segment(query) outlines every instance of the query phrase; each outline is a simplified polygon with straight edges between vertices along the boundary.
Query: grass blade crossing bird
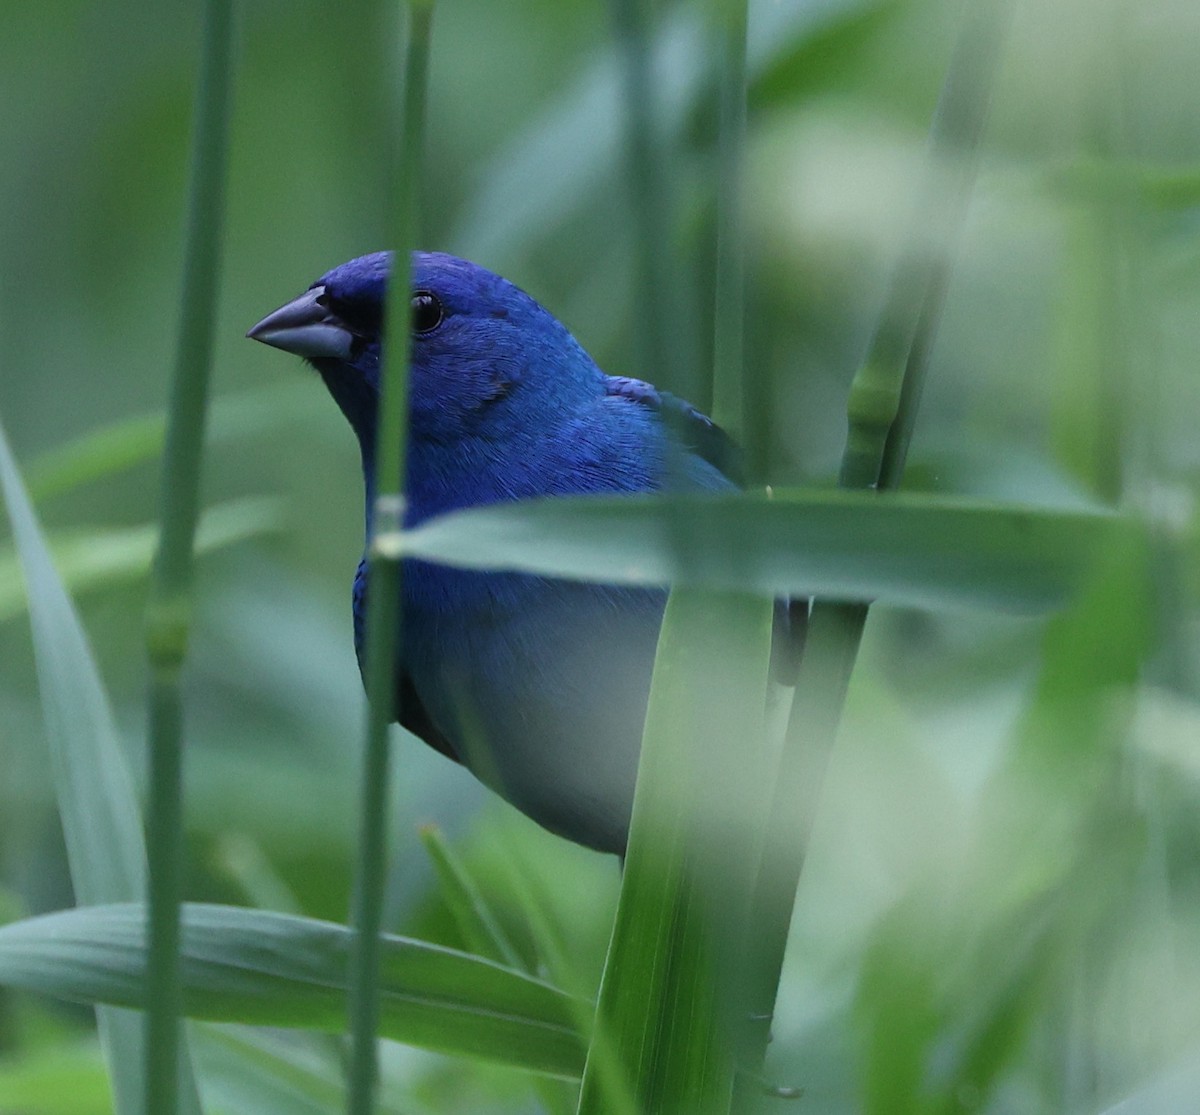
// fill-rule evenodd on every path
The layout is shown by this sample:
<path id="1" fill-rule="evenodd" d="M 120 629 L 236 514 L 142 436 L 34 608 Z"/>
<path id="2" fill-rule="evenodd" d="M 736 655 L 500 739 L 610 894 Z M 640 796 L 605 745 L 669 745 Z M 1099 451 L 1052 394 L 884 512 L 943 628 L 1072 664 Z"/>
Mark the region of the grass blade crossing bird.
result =
<path id="1" fill-rule="evenodd" d="M 624 854 L 644 717 L 666 591 L 579 583 L 521 574 L 465 571 L 409 559 L 403 562 L 400 655 L 395 687 L 400 724 L 466 767 L 507 800 L 549 830 L 596 849 Z M 412 258 L 410 412 L 405 526 L 456 509 L 530 497 L 659 490 L 670 463 L 671 484 L 694 491 L 734 488 L 735 448 L 719 428 L 692 406 L 639 380 L 605 375 L 560 321 L 518 287 L 482 267 L 448 254 L 416 252 Z M 361 451 L 370 537 L 383 314 L 391 254 L 380 252 L 339 265 L 252 328 L 247 336 L 303 357 L 316 369 L 357 436 Z M 353 585 L 354 640 L 361 667 L 364 642 L 366 557 Z"/>

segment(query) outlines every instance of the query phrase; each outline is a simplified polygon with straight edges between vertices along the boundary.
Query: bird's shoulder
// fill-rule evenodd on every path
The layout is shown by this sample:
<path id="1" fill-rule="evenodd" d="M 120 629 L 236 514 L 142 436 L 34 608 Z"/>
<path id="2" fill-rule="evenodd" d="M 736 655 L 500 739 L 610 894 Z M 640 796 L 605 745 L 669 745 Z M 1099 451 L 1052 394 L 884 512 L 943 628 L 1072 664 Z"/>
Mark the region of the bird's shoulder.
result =
<path id="1" fill-rule="evenodd" d="M 645 407 L 661 419 L 668 430 L 686 449 L 694 453 L 736 484 L 742 484 L 743 472 L 742 452 L 737 443 L 712 419 L 686 400 L 644 381 L 630 377 L 605 376 L 605 392 L 608 397 Z"/>

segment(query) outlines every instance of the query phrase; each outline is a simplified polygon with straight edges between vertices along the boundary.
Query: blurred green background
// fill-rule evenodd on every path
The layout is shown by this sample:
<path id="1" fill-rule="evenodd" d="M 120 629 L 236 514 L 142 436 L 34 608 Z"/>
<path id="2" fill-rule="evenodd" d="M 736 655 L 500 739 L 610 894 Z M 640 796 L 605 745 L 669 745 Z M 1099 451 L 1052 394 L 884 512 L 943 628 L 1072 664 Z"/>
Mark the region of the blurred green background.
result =
<path id="1" fill-rule="evenodd" d="M 1137 1089 L 1200 1071 L 1200 910 L 1195 500 L 1200 482 L 1200 111 L 1200 9 L 1190 0 L 1027 0 L 1016 5 L 912 455 L 909 486 L 1059 506 L 1124 503 L 1192 542 L 1185 561 L 1155 575 L 1161 610 L 1128 608 L 1138 598 L 1119 567 L 1085 607 L 1054 621 L 874 610 L 801 893 L 769 1069 L 773 1083 L 805 1088 L 807 1111 L 1102 1111 Z M 206 507 L 211 508 L 188 681 L 188 898 L 260 904 L 343 921 L 348 904 L 362 699 L 350 640 L 349 587 L 362 542 L 361 484 L 354 440 L 316 378 L 297 361 L 243 340 L 245 329 L 339 261 L 384 246 L 378 96 L 393 12 L 303 1 L 243 4 Z M 187 5 L 61 0 L 52 10 L 4 2 L 0 66 L 0 413 L 76 594 L 137 769 L 143 730 L 142 608 L 159 473 L 153 455 L 81 482 L 64 455 L 78 439 L 163 408 L 177 320 L 183 190 L 199 25 Z M 775 482 L 829 483 L 843 447 L 845 390 L 865 348 L 890 265 L 912 228 L 912 198 L 961 5 L 940 0 L 762 0 L 751 5 L 751 115 L 746 167 L 749 367 L 772 399 L 769 448 Z M 633 362 L 636 317 L 657 312 L 632 297 L 632 228 L 623 186 L 617 67 L 601 2 L 439 0 L 435 17 L 423 242 L 501 271 L 553 309 L 609 373 L 662 378 Z M 598 978 L 618 881 L 616 864 L 541 833 L 457 769 L 407 738 L 399 751 L 392 927 L 458 945 L 415 831 L 433 820 L 457 843 L 519 937 L 526 922 L 509 873 L 524 876 L 587 988 Z M 0 532 L 0 919 L 71 903 L 46 759 L 28 629 L 10 543 Z M 678 203 L 676 237 L 699 367 L 709 346 L 714 179 L 712 57 L 700 3 L 661 4 L 660 72 Z M 86 1015 L 0 991 L 0 1113 L 102 1112 L 108 1102 Z M 541 1101 L 524 1077 L 393 1047 L 386 1062 L 395 1111 L 535 1111 Z M 1086 682 L 1108 652 L 1132 654 L 1138 687 L 1087 690 L 1095 718 L 1049 716 L 1045 698 L 1065 672 Z M 209 1066 L 217 1110 L 275 1110 L 236 1060 Z M 992 1067 L 982 1091 L 945 1084 L 972 1049 Z M 1048 940 L 1024 904 L 1033 893 L 1061 896 Z"/>

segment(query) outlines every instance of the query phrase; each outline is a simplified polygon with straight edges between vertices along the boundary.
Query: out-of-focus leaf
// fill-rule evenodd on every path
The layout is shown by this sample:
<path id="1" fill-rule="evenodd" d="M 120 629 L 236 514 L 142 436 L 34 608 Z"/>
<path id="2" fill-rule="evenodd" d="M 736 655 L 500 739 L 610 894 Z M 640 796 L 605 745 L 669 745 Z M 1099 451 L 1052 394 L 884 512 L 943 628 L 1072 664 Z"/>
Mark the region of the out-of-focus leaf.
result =
<path id="1" fill-rule="evenodd" d="M 1103 1110 L 1099 1115 L 1181 1115 L 1197 1109 L 1197 1097 L 1200 1093 L 1200 1061 L 1196 1061 L 1169 1073 L 1165 1073 L 1116 1104 Z"/>
<path id="2" fill-rule="evenodd" d="M 56 567 L 66 587 L 76 593 L 144 577 L 149 570 L 158 536 L 158 524 L 145 524 L 130 528 L 82 531 L 56 536 L 50 543 Z M 282 519 L 279 502 L 266 498 L 248 498 L 228 502 L 208 509 L 202 516 L 197 532 L 197 549 L 200 554 L 217 550 L 254 536 L 279 529 Z M 25 611 L 26 595 L 17 554 L 0 550 L 0 623 Z"/>
<path id="3" fill-rule="evenodd" d="M 0 1062 L 0 1112 L 24 1115 L 112 1115 L 110 1088 L 103 1058 L 95 1039 L 43 1050 Z"/>
<path id="4" fill-rule="evenodd" d="M 288 1033 L 247 1027 L 201 1024 L 196 1027 L 194 1045 L 204 1081 L 206 1103 L 214 1115 L 334 1115 L 345 1110 L 344 1076 L 340 1048 L 321 1035 Z M 378 1115 L 414 1115 L 418 1108 L 394 1103 L 385 1080 L 377 1104 Z"/>
<path id="5" fill-rule="evenodd" d="M 1136 529 L 1130 522 L 1104 512 L 1036 509 L 920 495 L 879 495 L 837 491 L 780 491 L 677 497 L 671 510 L 662 498 L 645 496 L 546 499 L 490 506 L 447 514 L 386 541 L 405 555 L 467 568 L 511 570 L 606 583 L 662 585 L 677 581 L 710 588 L 773 595 L 817 595 L 831 599 L 885 601 L 920 607 L 980 607 L 1019 612 L 1037 612 L 1057 608 L 1068 600 L 1099 554 L 1121 534 Z M 682 531 L 687 560 L 677 571 L 675 531 Z"/>
<path id="6" fill-rule="evenodd" d="M 381 1035 L 413 1045 L 500 1062 L 540 1073 L 569 1077 L 581 1072 L 583 1051 L 572 1020 L 572 1006 L 567 996 L 544 982 L 479 957 L 405 938 L 385 937 L 381 970 Z M 286 915 L 233 907 L 185 905 L 181 957 L 186 1014 L 199 1019 L 341 1032 L 345 1026 L 346 965 L 353 933 L 344 926 Z M 138 1007 L 144 994 L 144 908 L 140 904 L 79 908 L 0 927 L 0 983 L 72 1000 Z"/>
<path id="7" fill-rule="evenodd" d="M 96 430 L 66 445 L 47 451 L 33 461 L 26 472 L 30 491 L 35 500 L 47 499 L 82 485 L 100 480 L 159 456 L 165 435 L 165 416 L 161 413 L 133 417 Z M 329 409 L 320 392 L 311 390 L 311 384 L 303 383 L 215 399 L 207 422 L 207 437 L 210 445 L 240 438 L 261 436 L 286 424 Z"/>
<path id="8" fill-rule="evenodd" d="M 1085 489 L 1050 459 L 998 441 L 986 442 L 976 438 L 972 444 L 952 443 L 913 456 L 906 465 L 904 479 L 905 491 L 928 492 L 1030 507 L 1040 507 L 1052 511 L 1073 510 L 1086 512 L 1095 508 L 1095 502 Z"/>
<path id="9" fill-rule="evenodd" d="M 140 814 L 133 782 L 118 743 L 113 714 L 78 616 L 55 568 L 4 433 L 0 427 L 0 483 L 28 590 L 34 649 L 60 815 L 76 899 L 85 904 L 138 900 L 145 894 L 146 862 Z M 143 1111 L 143 1020 L 126 1012 L 101 1008 L 95 1012 L 109 1068 L 116 1111 L 122 1115 Z M 200 1110 L 184 1037 L 181 1049 L 180 1108 L 187 1115 Z"/>
<path id="10" fill-rule="evenodd" d="M 454 241 L 479 258 L 497 258 L 546 234 L 620 164 L 621 125 L 619 65 L 614 51 L 610 48 L 581 78 L 507 147 L 478 175 L 481 186 L 462 220 Z M 657 44 L 656 82 L 669 132 L 679 131 L 701 95 L 710 69 L 709 41 L 700 10 L 684 7 L 663 28 Z M 762 2 L 754 5 L 749 25 L 748 66 L 751 76 L 764 72 L 811 35 L 827 30 L 832 24 L 880 5 L 879 0 L 811 0 L 784 4 Z"/>
<path id="11" fill-rule="evenodd" d="M 1139 821 L 1120 790 L 1128 766 L 1123 747 L 1131 716 L 1131 696 L 1150 645 L 1147 636 L 1154 612 L 1146 597 L 1149 548 L 1128 534 L 1106 549 L 1072 606 L 1047 624 L 1036 694 L 1017 729 L 1018 741 L 981 796 L 976 839 L 954 873 L 941 872 L 908 894 L 875 929 L 858 994 L 858 1011 L 868 1046 L 864 1109 L 872 1115 L 922 1110 L 941 1115 L 960 1110 L 963 1094 L 984 1108 L 1022 1052 L 1050 995 L 1061 993 L 1063 957 L 1104 947 L 1104 931 L 1139 901 L 1133 888 L 1143 851 Z M 1127 938 L 1121 933 L 1111 947 L 1124 951 Z"/>
<path id="12" fill-rule="evenodd" d="M 288 885 L 279 875 L 259 842 L 249 835 L 235 832 L 220 834 L 212 851 L 212 860 L 215 871 L 235 884 L 252 906 L 298 915 L 302 912 L 300 904 Z"/>
<path id="13" fill-rule="evenodd" d="M 17 896 L 4 888 L 0 886 L 0 926 L 23 916 L 23 906 Z"/>
<path id="14" fill-rule="evenodd" d="M 1057 167 L 1048 174 L 1048 188 L 1064 195 L 1074 202 L 1141 203 L 1150 208 L 1169 210 L 1194 209 L 1200 202 L 1200 168 L 1187 166 L 1178 168 L 1137 162 L 1123 163 L 1109 159 L 1076 162 L 1066 167 Z"/>
<path id="15" fill-rule="evenodd" d="M 421 840 L 434 866 L 442 898 L 447 903 L 464 942 L 478 954 L 516 968 L 522 967 L 518 953 L 478 887 L 436 826 L 426 825 L 420 829 Z"/>

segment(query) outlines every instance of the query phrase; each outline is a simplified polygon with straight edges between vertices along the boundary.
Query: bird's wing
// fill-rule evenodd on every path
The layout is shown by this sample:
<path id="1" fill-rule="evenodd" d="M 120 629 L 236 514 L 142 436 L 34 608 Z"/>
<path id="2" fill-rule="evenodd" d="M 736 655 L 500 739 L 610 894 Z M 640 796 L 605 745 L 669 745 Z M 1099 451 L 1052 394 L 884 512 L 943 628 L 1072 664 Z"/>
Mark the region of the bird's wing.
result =
<path id="1" fill-rule="evenodd" d="M 607 377 L 606 387 L 608 394 L 629 400 L 654 409 L 661 415 L 668 427 L 686 448 L 705 460 L 739 487 L 744 481 L 742 451 L 735 441 L 710 418 L 685 400 L 643 381 L 627 377 Z"/>
<path id="2" fill-rule="evenodd" d="M 729 435 L 709 417 L 684 400 L 643 381 L 626 377 L 606 377 L 608 394 L 652 408 L 661 415 L 686 448 L 706 461 L 739 487 L 745 482 L 741 449 Z M 807 634 L 809 603 L 807 598 L 781 599 L 776 601 L 771 659 L 771 675 L 779 684 L 795 686 Z"/>
<path id="3" fill-rule="evenodd" d="M 407 670 L 399 669 L 396 675 L 396 687 L 394 696 L 393 715 L 405 729 L 415 735 L 433 749 L 455 762 L 462 762 L 449 740 L 437 727 L 428 713 Z M 355 646 L 361 674 L 364 664 L 364 646 L 367 574 L 367 561 L 364 555 L 356 571 L 352 594 Z"/>
<path id="4" fill-rule="evenodd" d="M 400 671 L 397 679 L 396 702 L 401 726 L 418 737 L 430 747 L 455 762 L 462 762 L 451 743 L 432 721 L 407 671 Z"/>

